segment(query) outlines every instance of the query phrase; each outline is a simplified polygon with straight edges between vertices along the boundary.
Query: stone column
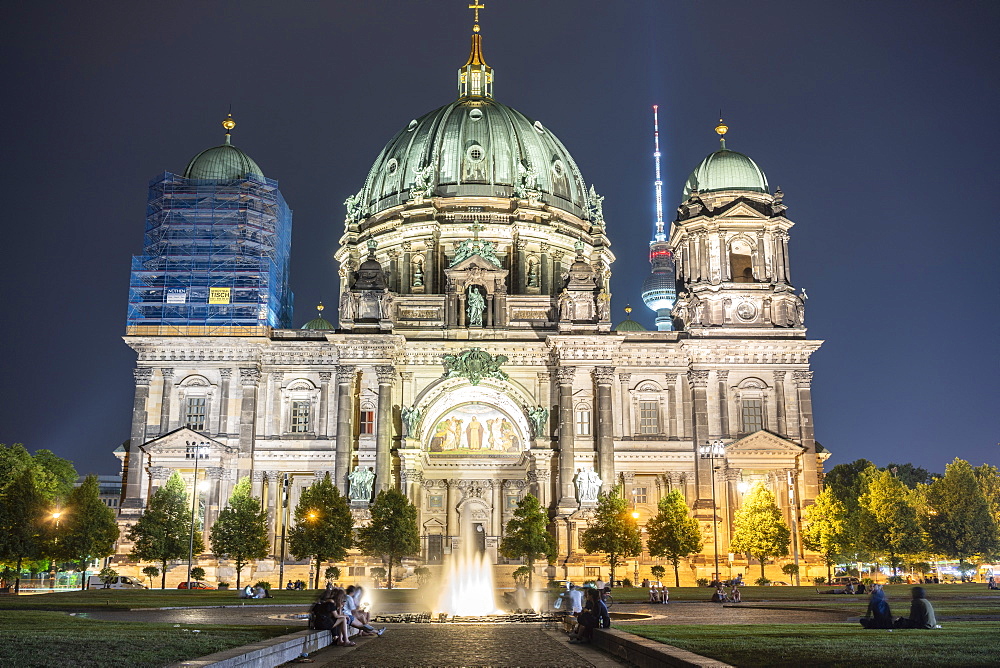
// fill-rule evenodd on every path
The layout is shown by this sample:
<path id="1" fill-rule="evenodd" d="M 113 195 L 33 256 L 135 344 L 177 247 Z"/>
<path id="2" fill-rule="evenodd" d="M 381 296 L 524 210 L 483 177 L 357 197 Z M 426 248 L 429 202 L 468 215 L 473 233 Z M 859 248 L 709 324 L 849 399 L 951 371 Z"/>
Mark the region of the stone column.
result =
<path id="1" fill-rule="evenodd" d="M 393 427 L 391 411 L 392 389 L 395 378 L 395 370 L 393 366 L 385 365 L 375 366 L 378 382 L 378 399 L 376 429 L 375 493 L 392 488 L 390 450 Z"/>
<path id="2" fill-rule="evenodd" d="M 140 509 L 144 507 L 142 487 L 145 454 L 141 451 L 141 445 L 145 443 L 145 437 L 147 418 L 146 408 L 149 392 L 149 387 L 153 370 L 147 367 L 140 367 L 133 370 L 135 384 L 135 388 L 127 465 L 125 498 L 122 503 L 122 509 Z"/>
<path id="3" fill-rule="evenodd" d="M 280 501 L 280 475 L 278 471 L 270 470 L 266 472 L 267 482 L 267 495 L 265 500 L 263 500 L 263 507 L 267 510 L 268 542 L 269 546 L 274 546 L 278 527 L 278 516 L 281 510 Z"/>
<path id="4" fill-rule="evenodd" d="M 726 241 L 727 237 L 727 233 L 721 230 L 718 236 L 720 264 L 720 280 L 724 282 L 732 280 L 730 259 Z"/>
<path id="5" fill-rule="evenodd" d="M 242 394 L 239 429 L 239 447 L 241 460 L 246 457 L 252 457 L 255 443 L 256 427 L 256 409 L 258 384 L 261 378 L 261 371 L 256 367 L 239 367 Z M 246 465 L 240 464 L 241 474 L 246 475 L 241 471 L 250 470 L 249 461 Z"/>
<path id="6" fill-rule="evenodd" d="M 665 375 L 667 395 L 668 424 L 667 429 L 668 440 L 678 440 L 677 425 L 677 415 L 678 411 L 677 406 L 676 391 L 677 373 L 669 373 Z"/>
<path id="7" fill-rule="evenodd" d="M 559 291 L 561 286 L 558 285 L 562 272 L 561 273 L 562 265 L 561 260 L 564 254 L 561 250 L 553 250 L 550 255 L 552 259 L 552 265 L 550 273 L 550 284 L 548 294 L 557 294 Z"/>
<path id="8" fill-rule="evenodd" d="M 483 326 L 492 328 L 495 322 L 494 315 L 494 294 L 488 293 L 486 300 L 486 321 Z"/>
<path id="9" fill-rule="evenodd" d="M 541 406 L 549 409 L 551 414 L 555 411 L 552 411 L 551 378 L 549 372 L 546 371 L 537 373 L 538 391 L 538 399 Z M 538 435 L 537 439 L 543 439 L 546 443 L 545 447 L 551 447 L 550 443 L 553 430 L 553 421 L 549 419 L 546 423 L 547 433 Z"/>
<path id="10" fill-rule="evenodd" d="M 496 479 L 486 481 L 492 487 L 492 535 L 498 537 L 503 535 L 503 530 L 504 489 L 511 481 L 507 481 Z"/>
<path id="11" fill-rule="evenodd" d="M 173 469 L 166 467 L 157 466 L 153 467 L 149 467 L 149 478 L 150 482 L 149 487 L 148 496 L 152 497 L 173 473 Z M 146 499 L 141 499 L 142 504 L 140 508 L 145 506 Z"/>
<path id="12" fill-rule="evenodd" d="M 225 470 L 221 467 L 208 467 L 206 470 L 206 479 L 209 483 L 209 488 L 205 496 L 204 537 L 205 548 L 211 552 L 211 544 L 209 539 L 213 525 L 220 511 L 222 503 L 221 495 L 222 491 L 221 481 Z"/>
<path id="13" fill-rule="evenodd" d="M 602 491 L 606 492 L 614 487 L 615 483 L 613 419 L 611 388 L 613 382 L 615 368 L 608 366 L 599 366 L 594 369 L 593 377 L 596 384 L 597 412 L 597 459 L 599 466 L 599 474 L 602 480 Z"/>
<path id="14" fill-rule="evenodd" d="M 330 381 L 332 378 L 332 372 L 319 372 L 320 382 L 320 393 L 319 412 L 318 431 L 317 436 L 323 440 L 329 437 L 328 425 L 329 415 L 329 403 Z"/>
<path id="15" fill-rule="evenodd" d="M 219 418 L 216 432 L 219 436 L 228 434 L 228 413 L 229 407 L 230 385 L 232 373 L 232 368 L 221 368 L 219 371 L 221 380 L 220 385 L 219 410 Z"/>
<path id="16" fill-rule="evenodd" d="M 695 504 L 695 509 L 704 509 L 711 508 L 711 487 L 712 461 L 700 458 L 698 447 L 709 442 L 707 390 L 708 371 L 700 371 L 692 370 L 687 373 L 692 395 L 692 416 L 693 424 L 692 443 L 695 468 L 695 483 L 697 491 L 697 500 Z"/>
<path id="17" fill-rule="evenodd" d="M 272 372 L 268 374 L 270 391 L 266 400 L 270 405 L 268 413 L 267 425 L 265 427 L 267 437 L 273 437 L 278 438 L 281 434 L 281 428 L 283 408 L 281 404 L 281 386 L 284 376 L 284 372 Z"/>
<path id="18" fill-rule="evenodd" d="M 620 402 L 622 418 L 622 429 L 621 438 L 630 439 L 633 437 L 633 433 L 631 423 L 631 404 L 629 388 L 631 373 L 619 373 L 618 376 L 620 383 Z"/>
<path id="19" fill-rule="evenodd" d="M 353 447 L 352 438 L 353 396 L 352 387 L 356 374 L 356 367 L 352 365 L 337 365 L 336 370 L 336 379 L 338 388 L 335 468 L 336 472 L 335 482 L 342 494 L 346 495 L 348 491 L 347 476 L 349 472 Z"/>
<path id="20" fill-rule="evenodd" d="M 790 266 L 788 250 L 788 243 L 789 235 L 785 232 L 781 232 L 779 237 L 780 241 L 780 246 L 782 254 L 782 264 L 784 272 L 784 282 L 789 283 L 791 282 L 790 275 Z"/>
<path id="21" fill-rule="evenodd" d="M 558 505 L 562 508 L 576 508 L 574 481 L 575 465 L 573 411 L 573 382 L 576 367 L 560 367 L 556 370 L 559 389 L 559 469 L 561 498 Z"/>
<path id="22" fill-rule="evenodd" d="M 159 428 L 159 434 L 162 435 L 170 431 L 170 409 L 172 397 L 172 380 L 174 373 L 174 368 L 162 368 L 160 371 L 162 380 L 161 389 L 160 423 Z"/>
<path id="23" fill-rule="evenodd" d="M 265 477 L 265 473 L 263 470 L 255 469 L 251 474 L 251 495 L 257 497 L 263 497 L 263 482 Z"/>
<path id="24" fill-rule="evenodd" d="M 550 269 L 548 259 L 548 244 L 542 243 L 540 246 L 540 257 L 539 261 L 540 277 L 540 293 L 551 295 L 552 291 L 551 287 L 549 283 Z M 557 315 L 556 320 L 559 320 Z"/>
<path id="25" fill-rule="evenodd" d="M 785 410 L 784 382 L 786 371 L 773 371 L 775 391 L 775 403 L 777 423 L 777 430 L 778 434 L 784 437 L 788 435 L 786 423 Z"/>
<path id="26" fill-rule="evenodd" d="M 812 504 L 818 493 L 818 472 L 811 397 L 811 383 L 813 375 L 813 371 L 793 371 L 793 381 L 796 385 L 799 414 L 800 436 L 800 443 L 805 449 L 802 458 L 803 465 L 802 476 L 802 496 L 801 500 L 802 508 Z"/>
<path id="27" fill-rule="evenodd" d="M 457 507 L 461 496 L 459 486 L 459 480 L 449 479 L 444 481 L 447 486 L 447 501 L 446 516 L 447 520 L 446 533 L 449 539 L 449 544 L 451 544 L 453 538 L 459 536 L 460 532 Z"/>
<path id="28" fill-rule="evenodd" d="M 729 370 L 718 370 L 716 373 L 718 382 L 719 402 L 720 437 L 726 438 L 730 437 L 731 432 L 729 422 L 728 386 Z"/>

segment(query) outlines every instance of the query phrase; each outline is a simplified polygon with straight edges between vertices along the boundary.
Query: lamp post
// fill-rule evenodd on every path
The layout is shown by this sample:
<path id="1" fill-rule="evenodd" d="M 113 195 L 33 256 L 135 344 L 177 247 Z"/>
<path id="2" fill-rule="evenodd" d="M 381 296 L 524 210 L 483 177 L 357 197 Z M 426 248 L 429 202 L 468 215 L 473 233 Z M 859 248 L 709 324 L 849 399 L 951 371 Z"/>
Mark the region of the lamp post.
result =
<path id="1" fill-rule="evenodd" d="M 720 438 L 711 443 L 707 443 L 699 447 L 700 458 L 709 460 L 711 464 L 711 482 L 713 537 L 714 565 L 714 569 L 713 580 L 719 581 L 718 529 L 717 525 L 718 523 L 715 484 L 715 460 L 725 457 L 724 443 Z"/>
<path id="2" fill-rule="evenodd" d="M 740 480 L 737 484 L 737 489 L 740 494 L 740 506 L 742 506 L 742 498 L 749 490 L 751 486 L 750 483 L 744 480 Z M 747 566 L 749 566 L 749 561 L 747 561 Z"/>
<path id="3" fill-rule="evenodd" d="M 58 540 L 59 521 L 63 511 L 57 510 L 51 513 L 51 517 L 54 519 L 55 529 L 53 544 L 57 546 Z M 56 565 L 53 558 L 50 562 L 50 578 L 52 582 L 52 589 L 55 590 L 56 586 L 56 580 L 57 572 Z"/>
<path id="4" fill-rule="evenodd" d="M 795 567 L 795 585 L 800 586 L 799 564 L 798 510 L 798 502 L 796 492 L 795 480 L 798 470 L 798 461 L 796 457 L 796 467 L 794 471 L 787 471 L 788 493 L 788 498 L 790 506 L 791 527 L 792 539 L 792 548 Z M 895 476 L 895 468 L 893 472 Z"/>
<path id="5" fill-rule="evenodd" d="M 189 535 L 189 552 L 185 587 L 190 587 L 193 558 L 193 541 L 195 529 L 196 513 L 196 506 L 200 491 L 198 487 L 198 475 L 199 461 L 202 455 L 202 451 L 208 448 L 208 443 L 196 443 L 186 442 L 188 450 L 193 452 L 195 462 L 194 475 L 192 486 L 192 512 L 191 523 Z"/>
<path id="6" fill-rule="evenodd" d="M 281 496 L 281 516 L 282 530 L 280 544 L 279 579 L 279 590 L 283 588 L 286 537 L 287 527 L 288 494 L 289 484 L 289 477 L 287 473 L 282 473 Z"/>

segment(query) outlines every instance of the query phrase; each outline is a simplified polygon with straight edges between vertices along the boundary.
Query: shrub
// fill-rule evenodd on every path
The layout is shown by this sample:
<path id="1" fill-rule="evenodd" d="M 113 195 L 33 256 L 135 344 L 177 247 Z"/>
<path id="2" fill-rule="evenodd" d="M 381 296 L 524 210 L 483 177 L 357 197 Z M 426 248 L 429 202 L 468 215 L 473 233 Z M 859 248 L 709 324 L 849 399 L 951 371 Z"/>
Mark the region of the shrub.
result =
<path id="1" fill-rule="evenodd" d="M 160 569 L 156 566 L 151 565 L 143 568 L 141 572 L 150 578 L 151 583 L 156 578 L 160 575 Z"/>
<path id="2" fill-rule="evenodd" d="M 341 579 L 341 569 L 336 566 L 331 566 L 326 568 L 324 572 L 324 576 L 327 580 L 331 581 L 335 581 Z"/>
<path id="3" fill-rule="evenodd" d="M 867 587 L 871 587 L 874 582 L 872 578 L 861 578 L 860 581 L 863 584 Z"/>
<path id="4" fill-rule="evenodd" d="M 904 577 L 897 575 L 892 575 L 887 578 L 887 584 L 904 584 Z"/>
<path id="5" fill-rule="evenodd" d="M 826 582 L 826 577 L 824 576 L 821 576 L 813 578 L 813 581 L 815 585 L 824 585 Z"/>
<path id="6" fill-rule="evenodd" d="M 633 584 L 630 578 L 624 578 L 622 581 L 622 586 L 625 587 L 631 587 L 634 585 Z"/>
<path id="7" fill-rule="evenodd" d="M 516 584 L 521 585 L 526 585 L 529 578 L 530 570 L 531 570 L 527 565 L 523 565 L 513 571 L 512 576 Z"/>
<path id="8" fill-rule="evenodd" d="M 197 567 L 193 567 L 190 572 L 192 580 L 199 582 L 203 581 L 206 576 L 205 569 L 199 566 Z"/>
<path id="9" fill-rule="evenodd" d="M 261 580 L 255 583 L 254 587 L 261 587 L 265 590 L 269 592 L 271 590 L 272 586 L 270 582 L 265 580 Z"/>
<path id="10" fill-rule="evenodd" d="M 760 586 L 766 586 L 771 584 L 771 582 L 768 578 L 764 577 L 760 577 L 755 580 L 755 585 Z"/>
<path id="11" fill-rule="evenodd" d="M 710 581 L 706 578 L 698 578 L 696 581 L 697 586 L 701 587 L 705 587 L 709 586 Z"/>
<path id="12" fill-rule="evenodd" d="M 796 575 L 799 571 L 799 566 L 793 563 L 784 564 L 781 568 L 782 572 L 787 575 L 792 576 Z"/>
<path id="13" fill-rule="evenodd" d="M 110 567 L 106 567 L 99 572 L 98 576 L 104 584 L 108 584 L 118 576 L 118 572 Z"/>

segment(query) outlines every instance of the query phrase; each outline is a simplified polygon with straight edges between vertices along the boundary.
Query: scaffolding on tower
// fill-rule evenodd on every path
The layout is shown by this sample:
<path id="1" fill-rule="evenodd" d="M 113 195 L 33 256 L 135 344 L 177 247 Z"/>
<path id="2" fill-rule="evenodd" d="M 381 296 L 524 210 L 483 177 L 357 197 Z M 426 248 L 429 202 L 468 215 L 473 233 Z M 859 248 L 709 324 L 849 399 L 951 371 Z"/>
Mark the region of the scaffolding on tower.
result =
<path id="1" fill-rule="evenodd" d="M 289 256 L 291 232 L 291 213 L 274 180 L 252 177 L 231 181 L 189 179 L 167 172 L 151 181 L 149 188 L 143 255 L 133 257 L 126 333 L 130 335 L 186 335 L 243 336 L 264 334 L 270 329 L 291 327 L 293 297 L 289 287 Z"/>

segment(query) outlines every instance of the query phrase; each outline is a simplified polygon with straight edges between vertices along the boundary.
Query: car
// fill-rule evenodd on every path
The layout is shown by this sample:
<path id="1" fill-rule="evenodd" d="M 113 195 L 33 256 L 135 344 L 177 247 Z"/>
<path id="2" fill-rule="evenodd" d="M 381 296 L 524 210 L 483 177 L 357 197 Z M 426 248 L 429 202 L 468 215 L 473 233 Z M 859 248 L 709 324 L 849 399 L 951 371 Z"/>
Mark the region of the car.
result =
<path id="1" fill-rule="evenodd" d="M 837 586 L 847 586 L 848 584 L 852 584 L 856 585 L 860 584 L 860 580 L 856 577 L 844 576 L 839 576 L 833 578 L 830 584 Z"/>
<path id="2" fill-rule="evenodd" d="M 89 576 L 87 585 L 89 589 L 146 589 L 147 587 L 127 576 L 116 576 L 106 581 L 97 575 Z"/>
<path id="3" fill-rule="evenodd" d="M 215 588 L 205 583 L 197 581 L 191 581 L 187 582 L 182 582 L 178 585 L 177 589 L 188 589 L 195 590 L 193 589 L 204 590 L 214 590 Z"/>

